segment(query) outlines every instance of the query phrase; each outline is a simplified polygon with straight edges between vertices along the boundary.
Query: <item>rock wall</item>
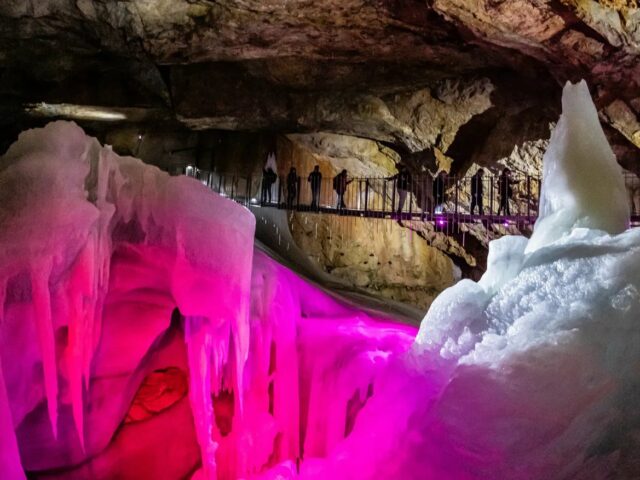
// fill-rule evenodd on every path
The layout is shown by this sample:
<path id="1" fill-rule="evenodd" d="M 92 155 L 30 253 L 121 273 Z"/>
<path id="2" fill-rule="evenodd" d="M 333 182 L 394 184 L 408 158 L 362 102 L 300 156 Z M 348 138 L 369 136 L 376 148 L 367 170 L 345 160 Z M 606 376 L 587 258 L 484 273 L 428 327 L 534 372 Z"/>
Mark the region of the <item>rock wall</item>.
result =
<path id="1" fill-rule="evenodd" d="M 427 309 L 436 295 L 459 279 L 460 272 L 449 257 L 439 249 L 431 246 L 418 234 L 392 221 L 366 218 L 340 217 L 319 214 L 295 213 L 291 216 L 290 227 L 294 240 L 309 256 L 332 275 L 356 287 L 362 288 L 372 294 Z"/>
<path id="2" fill-rule="evenodd" d="M 460 272 L 446 253 L 447 249 L 444 243 L 439 248 L 430 245 L 425 238 L 412 230 L 389 220 L 382 220 L 296 212 L 289 215 L 289 227 L 296 244 L 325 271 L 348 284 L 364 289 L 374 295 L 395 300 L 426 309 L 438 293 L 455 282 L 459 278 Z M 319 165 L 326 183 L 343 168 L 347 169 L 350 175 L 358 177 L 387 177 L 396 173 L 395 163 L 400 159 L 399 154 L 377 142 L 355 137 L 332 134 L 311 134 L 282 136 L 278 143 L 278 165 L 283 175 L 292 164 L 296 167 L 304 182 L 315 164 Z M 335 201 L 333 193 L 325 188 L 321 200 L 331 204 Z M 375 202 L 380 193 L 373 192 L 370 201 Z M 306 203 L 310 200 L 303 196 L 301 202 Z"/>

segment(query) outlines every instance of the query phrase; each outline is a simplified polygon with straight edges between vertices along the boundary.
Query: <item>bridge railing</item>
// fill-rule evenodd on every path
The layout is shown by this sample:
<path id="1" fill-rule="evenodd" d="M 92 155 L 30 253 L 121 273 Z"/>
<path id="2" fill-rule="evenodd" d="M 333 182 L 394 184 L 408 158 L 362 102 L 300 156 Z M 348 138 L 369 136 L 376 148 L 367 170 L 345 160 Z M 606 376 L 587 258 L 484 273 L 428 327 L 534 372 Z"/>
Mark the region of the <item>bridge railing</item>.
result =
<path id="1" fill-rule="evenodd" d="M 405 192 L 392 177 L 350 178 L 344 194 L 344 208 L 339 201 L 339 196 L 333 187 L 333 178 L 322 178 L 317 194 L 318 202 L 313 206 L 313 192 L 311 184 L 306 177 L 298 177 L 295 186 L 287 184 L 286 175 L 279 175 L 271 185 L 264 184 L 262 175 L 240 175 L 206 171 L 190 166 L 185 169 L 185 174 L 196 178 L 217 193 L 247 205 L 251 204 L 295 210 L 329 212 L 377 217 L 389 217 L 418 218 L 432 220 L 439 215 L 456 216 L 462 220 L 514 217 L 528 223 L 536 221 L 541 183 L 540 177 L 528 175 L 511 175 L 509 185 L 511 194 L 505 205 L 499 176 L 485 174 L 481 180 L 482 210 L 478 204 L 471 212 L 473 176 L 454 177 L 449 176 L 436 180 L 430 174 L 412 175 L 410 184 Z M 640 178 L 629 173 L 625 178 L 632 214 L 637 216 L 640 212 Z"/>

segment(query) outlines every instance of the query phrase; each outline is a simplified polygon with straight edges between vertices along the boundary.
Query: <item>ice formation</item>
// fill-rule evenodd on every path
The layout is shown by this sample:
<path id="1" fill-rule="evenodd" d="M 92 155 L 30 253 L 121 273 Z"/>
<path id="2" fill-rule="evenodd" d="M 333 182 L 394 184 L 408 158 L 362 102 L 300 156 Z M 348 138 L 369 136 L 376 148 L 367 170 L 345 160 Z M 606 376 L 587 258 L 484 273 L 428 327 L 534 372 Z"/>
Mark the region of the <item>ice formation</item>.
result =
<path id="1" fill-rule="evenodd" d="M 478 283 L 465 279 L 439 295 L 423 321 L 411 353 L 394 363 L 376 385 L 378 394 L 369 402 L 350 438 L 336 448 L 336 453 L 308 478 L 363 478 L 506 479 L 571 479 L 637 478 L 639 474 L 637 393 L 640 386 L 639 316 L 640 312 L 640 229 L 624 230 L 629 218 L 621 171 L 610 152 L 584 81 L 577 85 L 566 84 L 563 94 L 563 115 L 554 132 L 545 158 L 542 214 L 531 239 L 507 236 L 491 243 L 487 271 Z"/>
<path id="2" fill-rule="evenodd" d="M 195 471 L 194 478 L 229 479 L 281 472 L 293 475 L 302 450 L 316 454 L 330 452 L 366 402 L 371 380 L 392 354 L 408 349 L 416 329 L 392 325 L 341 303 L 260 253 L 253 259 L 254 217 L 247 209 L 214 194 L 192 178 L 171 177 L 135 159 L 120 157 L 71 123 L 57 122 L 23 133 L 0 162 L 0 294 L 0 477 L 24 479 L 24 469 L 34 478 L 184 478 Z M 187 372 L 189 406 L 180 398 L 180 372 Z M 338 420 L 330 430 L 320 430 L 329 407 Z M 333 396 L 327 382 L 340 386 L 340 393 Z M 343 363 L 352 365 L 341 373 L 337 367 Z"/>
<path id="3" fill-rule="evenodd" d="M 41 400 L 41 384 L 44 388 L 51 432 L 45 443 L 55 444 L 60 458 L 33 458 L 34 467 L 59 468 L 62 459 L 73 463 L 103 446 L 105 439 L 96 440 L 85 426 L 92 371 L 110 367 L 93 362 L 99 347 L 106 347 L 101 340 L 103 322 L 111 322 L 110 312 L 119 307 L 118 315 L 128 315 L 130 322 L 152 322 L 162 312 L 163 329 L 168 326 L 173 308 L 178 308 L 185 318 L 189 350 L 192 408 L 204 458 L 205 473 L 215 477 L 214 444 L 211 435 L 211 393 L 222 385 L 221 367 L 232 354 L 234 362 L 234 388 L 241 389 L 242 370 L 248 347 L 248 308 L 255 219 L 246 209 L 219 197 L 187 178 L 174 178 L 135 159 L 119 157 L 71 123 L 55 122 L 42 129 L 24 132 L 0 162 L 0 285 L 2 366 L 14 425 L 27 429 Z M 22 445 L 23 462 L 29 466 L 29 455 L 38 453 L 37 445 Z M 66 427 L 68 405 L 76 432 Z M 59 430 L 60 421 L 66 425 L 62 436 Z M 64 408 L 64 419 L 59 419 L 61 404 Z M 118 365 L 119 359 L 106 359 Z M 121 345 L 135 350 L 136 345 Z M 40 428 L 38 435 L 48 437 Z"/>
<path id="4" fill-rule="evenodd" d="M 637 393 L 640 389 L 640 325 L 640 229 L 624 230 L 628 217 L 622 183 L 584 84 L 568 85 L 564 88 L 562 116 L 545 157 L 543 211 L 532 238 L 505 237 L 490 244 L 487 271 L 479 282 L 463 280 L 437 297 L 418 330 L 348 304 L 292 272 L 252 246 L 254 219 L 246 209 L 213 195 L 195 180 L 170 177 L 132 158 L 121 158 L 70 123 L 58 122 L 23 134 L 0 162 L 0 408 L 0 470 L 3 478 L 51 478 L 336 479 L 546 479 L 639 478 Z"/>
<path id="5" fill-rule="evenodd" d="M 543 158 L 543 182 L 540 198 L 540 214 L 535 226 L 535 230 L 525 251 L 530 252 L 554 241 L 579 227 L 602 230 L 612 234 L 622 233 L 628 226 L 630 213 L 622 171 L 599 123 L 597 112 L 586 83 L 583 79 L 579 84 L 565 86 L 562 101 L 562 114 L 552 134 L 549 147 Z"/>

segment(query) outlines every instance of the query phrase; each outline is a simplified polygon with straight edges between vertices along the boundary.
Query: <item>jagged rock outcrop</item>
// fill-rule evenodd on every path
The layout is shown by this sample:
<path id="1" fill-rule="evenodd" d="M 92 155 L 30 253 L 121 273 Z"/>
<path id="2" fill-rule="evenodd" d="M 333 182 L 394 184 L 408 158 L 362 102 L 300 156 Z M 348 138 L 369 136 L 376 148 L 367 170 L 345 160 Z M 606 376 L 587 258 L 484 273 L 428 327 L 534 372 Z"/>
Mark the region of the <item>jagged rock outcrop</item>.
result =
<path id="1" fill-rule="evenodd" d="M 162 108 L 191 128 L 255 129 L 260 128 L 306 131 L 331 131 L 398 143 L 413 151 L 435 146 L 444 154 L 465 116 L 467 121 L 485 111 L 489 105 L 453 105 L 459 113 L 449 126 L 449 110 L 442 117 L 432 99 L 442 100 L 442 86 L 487 77 L 497 85 L 506 74 L 513 80 L 497 87 L 495 94 L 516 99 L 529 96 L 538 102 L 556 92 L 566 79 L 587 78 L 606 120 L 636 146 L 640 69 L 640 13 L 634 0 L 502 0 L 435 0 L 427 3 L 414 0 L 329 0 L 291 4 L 273 0 L 199 0 L 108 2 L 93 0 L 29 0 L 4 2 L 0 7 L 0 56 L 3 65 L 0 88 L 6 100 L 5 109 L 27 101 L 72 102 L 82 104 Z M 439 134 L 436 127 L 443 119 L 447 124 Z"/>

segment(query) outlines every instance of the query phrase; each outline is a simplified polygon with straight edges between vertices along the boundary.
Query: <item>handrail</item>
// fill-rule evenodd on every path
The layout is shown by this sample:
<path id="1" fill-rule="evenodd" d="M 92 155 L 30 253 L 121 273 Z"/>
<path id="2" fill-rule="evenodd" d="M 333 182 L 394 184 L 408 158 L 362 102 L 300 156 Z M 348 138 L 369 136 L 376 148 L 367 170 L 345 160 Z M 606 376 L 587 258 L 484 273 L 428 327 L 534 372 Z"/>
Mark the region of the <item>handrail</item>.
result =
<path id="1" fill-rule="evenodd" d="M 264 181 L 262 174 L 256 176 L 220 173 L 203 170 L 190 165 L 186 167 L 184 174 L 198 179 L 218 194 L 228 197 L 242 204 L 300 211 L 380 218 L 405 219 L 428 221 L 437 225 L 443 222 L 470 223 L 477 222 L 520 226 L 524 228 L 534 223 L 537 217 L 539 193 L 541 185 L 540 177 L 528 175 L 512 175 L 508 186 L 496 175 L 484 174 L 481 184 L 482 195 L 476 194 L 472 196 L 472 176 L 455 177 L 451 176 L 435 179 L 427 173 L 420 175 L 412 175 L 410 184 L 403 187 L 391 177 L 349 177 L 349 182 L 343 194 L 339 195 L 333 188 L 333 178 L 323 178 L 315 190 L 306 178 L 298 177 L 295 185 L 287 185 L 287 175 L 277 175 L 274 182 Z M 634 223 L 640 220 L 640 179 L 634 175 L 625 174 L 625 181 L 629 194 Z"/>

